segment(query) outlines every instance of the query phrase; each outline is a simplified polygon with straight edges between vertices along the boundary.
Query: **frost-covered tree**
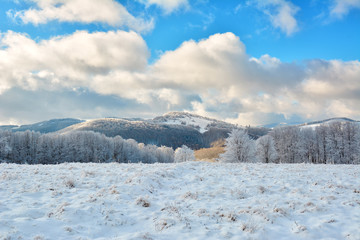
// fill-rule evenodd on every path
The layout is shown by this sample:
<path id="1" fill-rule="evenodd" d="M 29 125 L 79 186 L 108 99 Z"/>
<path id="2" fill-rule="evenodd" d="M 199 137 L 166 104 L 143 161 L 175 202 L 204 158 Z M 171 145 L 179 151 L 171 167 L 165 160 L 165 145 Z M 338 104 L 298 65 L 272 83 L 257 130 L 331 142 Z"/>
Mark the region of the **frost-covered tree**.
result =
<path id="1" fill-rule="evenodd" d="M 234 163 L 241 162 L 254 162 L 256 158 L 255 155 L 255 144 L 254 142 L 244 130 L 238 129 L 234 129 L 229 135 L 225 142 L 225 151 L 224 153 L 220 155 L 220 161 L 223 162 L 230 162 Z"/>
<path id="2" fill-rule="evenodd" d="M 0 161 L 3 160 L 9 159 L 9 155 L 10 155 L 12 150 L 10 144 L 11 132 L 7 131 L 0 131 Z"/>
<path id="3" fill-rule="evenodd" d="M 184 144 L 181 148 L 177 148 L 175 151 L 174 162 L 180 163 L 178 162 L 194 161 L 195 159 L 194 151 L 186 146 Z"/>
<path id="4" fill-rule="evenodd" d="M 273 129 L 270 134 L 274 139 L 275 143 L 275 147 L 278 154 L 278 159 L 279 163 L 299 163 L 304 161 L 305 150 L 303 146 L 303 139 L 301 136 L 300 128 L 296 127 L 281 127 Z"/>
<path id="5" fill-rule="evenodd" d="M 301 146 L 300 146 L 303 151 L 303 161 L 307 163 L 316 163 L 318 158 L 317 153 L 318 155 L 316 140 L 316 132 L 311 128 L 305 128 L 300 131 L 300 135 L 299 139 L 301 143 Z"/>
<path id="6" fill-rule="evenodd" d="M 158 147 L 156 153 L 156 157 L 160 163 L 170 163 L 174 162 L 174 150 L 172 148 L 164 146 L 160 146 L 162 147 Z"/>
<path id="7" fill-rule="evenodd" d="M 324 126 L 325 125 L 321 125 L 315 128 L 316 146 L 317 158 L 316 163 L 321 163 L 326 164 L 327 162 L 328 156 L 327 141 L 327 137 L 328 127 Z"/>
<path id="8" fill-rule="evenodd" d="M 360 134 L 359 126 L 355 123 L 345 122 L 346 123 L 336 122 L 332 122 L 328 127 L 326 142 L 329 155 L 327 159 L 327 163 L 338 164 L 353 164 L 359 163 L 359 159 L 360 151 L 359 149 L 360 145 L 360 138 L 359 134 Z"/>
<path id="9" fill-rule="evenodd" d="M 0 160 L 15 163 L 42 164 L 54 164 L 66 162 L 111 162 L 113 161 L 125 163 L 131 162 L 134 163 L 141 162 L 145 163 L 164 162 L 174 162 L 174 152 L 172 148 L 166 147 L 158 147 L 154 145 L 139 144 L 134 140 L 131 139 L 125 140 L 119 136 L 112 138 L 99 133 L 88 131 L 77 131 L 64 134 L 52 133 L 42 135 L 39 133 L 27 131 L 25 132 L 6 132 L 0 131 Z"/>
<path id="10" fill-rule="evenodd" d="M 277 154 L 274 143 L 273 137 L 269 135 L 266 135 L 261 137 L 256 140 L 256 152 L 257 158 L 260 162 L 267 163 L 275 163 L 277 160 Z"/>
<path id="11" fill-rule="evenodd" d="M 360 128 L 358 124 L 354 123 L 347 122 L 343 124 L 343 129 L 344 135 L 343 133 L 344 139 L 345 158 L 343 162 L 343 163 L 348 164 L 359 164 L 360 162 Z"/>

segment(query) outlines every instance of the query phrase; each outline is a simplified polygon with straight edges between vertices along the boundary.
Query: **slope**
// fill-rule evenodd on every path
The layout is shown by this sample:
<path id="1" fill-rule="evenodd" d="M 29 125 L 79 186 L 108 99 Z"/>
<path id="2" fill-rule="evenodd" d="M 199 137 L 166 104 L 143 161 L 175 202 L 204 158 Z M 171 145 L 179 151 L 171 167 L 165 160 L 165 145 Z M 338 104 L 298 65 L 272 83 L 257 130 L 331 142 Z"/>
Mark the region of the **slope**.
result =
<path id="1" fill-rule="evenodd" d="M 187 126 L 175 125 L 157 124 L 145 121 L 134 121 L 123 119 L 108 118 L 104 119 L 90 120 L 82 123 L 76 124 L 59 131 L 59 133 L 65 133 L 73 131 L 92 131 L 102 133 L 109 137 L 113 137 L 119 135 L 125 139 L 133 139 L 139 142 L 147 144 L 152 144 L 160 146 L 162 145 L 175 148 L 182 146 L 184 144 L 194 149 L 200 148 L 203 144 L 202 136 L 199 132 L 192 128 Z"/>

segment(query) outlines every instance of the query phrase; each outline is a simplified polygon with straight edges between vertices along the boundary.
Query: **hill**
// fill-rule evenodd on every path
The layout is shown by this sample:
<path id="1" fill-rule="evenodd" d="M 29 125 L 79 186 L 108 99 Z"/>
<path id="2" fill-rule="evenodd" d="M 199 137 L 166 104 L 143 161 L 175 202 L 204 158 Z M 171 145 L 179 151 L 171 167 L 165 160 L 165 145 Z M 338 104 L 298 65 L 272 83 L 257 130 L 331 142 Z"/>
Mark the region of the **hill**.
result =
<path id="1" fill-rule="evenodd" d="M 155 117 L 151 122 L 159 124 L 178 125 L 182 125 L 191 127 L 197 130 L 202 134 L 212 129 L 212 128 L 225 129 L 232 129 L 237 127 L 236 125 L 210 118 L 204 117 L 199 115 L 193 114 L 186 112 L 172 112 L 168 113 L 163 115 L 164 116 Z"/>
<path id="2" fill-rule="evenodd" d="M 240 126 L 223 121 L 194 114 L 186 112 L 171 112 L 158 117 L 157 117 L 150 121 L 154 123 L 158 123 L 172 125 L 179 125 L 188 126 L 193 128 L 201 133 L 203 137 L 203 141 L 204 145 L 202 147 L 208 148 L 214 142 L 226 138 L 233 128 L 245 128 Z M 251 138 L 256 139 L 261 136 L 265 135 L 269 132 L 269 128 L 259 127 L 246 127 L 247 131 Z"/>
<path id="3" fill-rule="evenodd" d="M 24 131 L 28 130 L 43 133 L 57 132 L 62 133 L 67 133 L 73 131 L 92 131 L 102 133 L 109 137 L 113 137 L 119 135 L 125 139 L 134 139 L 139 142 L 147 144 L 154 144 L 158 146 L 162 145 L 175 148 L 186 145 L 194 149 L 205 148 L 209 148 L 212 142 L 226 138 L 231 130 L 239 126 L 230 123 L 185 112 L 172 112 L 156 117 L 153 119 L 146 120 L 138 118 L 109 118 L 97 119 L 85 121 L 77 119 L 68 118 L 64 119 L 55 119 L 27 125 L 18 126 L 12 125 L 0 126 L 0 130 L 19 131 Z M 268 133 L 269 129 L 263 128 L 246 128 L 249 134 L 254 140 L 259 137 Z"/>
<path id="4" fill-rule="evenodd" d="M 360 123 L 360 121 L 358 121 L 348 118 L 331 118 L 327 119 L 319 121 L 315 121 L 307 123 L 296 125 L 302 128 L 315 128 L 321 125 L 327 125 L 333 122 L 345 122 Z"/>
<path id="5" fill-rule="evenodd" d="M 0 130 L 15 131 L 28 131 L 26 130 L 33 131 L 43 133 L 47 133 L 54 132 L 58 131 L 72 125 L 84 122 L 84 120 L 75 119 L 71 118 L 65 118 L 63 119 L 54 119 L 46 121 L 44 121 L 32 124 L 17 126 L 19 125 L 10 125 L 0 126 Z"/>
<path id="6" fill-rule="evenodd" d="M 191 127 L 179 125 L 156 124 L 148 121 L 135 121 L 123 119 L 109 118 L 101 119 L 91 120 L 70 126 L 59 131 L 59 133 L 67 133 L 73 131 L 92 131 L 102 133 L 109 137 L 113 137 L 119 135 L 125 139 L 133 139 L 140 143 L 151 144 L 162 146 L 162 145 L 175 148 L 182 146 L 184 144 L 194 149 L 199 148 L 203 146 L 203 141 L 201 133 Z"/>

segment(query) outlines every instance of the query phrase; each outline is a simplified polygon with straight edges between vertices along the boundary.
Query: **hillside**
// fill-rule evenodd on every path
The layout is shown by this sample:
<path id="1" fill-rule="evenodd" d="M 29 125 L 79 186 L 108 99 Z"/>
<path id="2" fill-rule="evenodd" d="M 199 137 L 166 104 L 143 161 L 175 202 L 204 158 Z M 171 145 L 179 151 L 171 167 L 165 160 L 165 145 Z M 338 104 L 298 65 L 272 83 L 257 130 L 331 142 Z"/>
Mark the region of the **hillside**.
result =
<path id="1" fill-rule="evenodd" d="M 224 129 L 229 129 L 236 128 L 236 125 L 210 118 L 205 117 L 198 115 L 185 112 L 171 112 L 169 113 L 162 115 L 164 116 L 155 117 L 151 122 L 159 124 L 178 125 L 182 125 L 191 127 L 197 130 L 202 134 L 209 130 L 213 128 Z"/>
<path id="2" fill-rule="evenodd" d="M 59 130 L 63 129 L 69 126 L 83 122 L 83 120 L 76 119 L 70 118 L 67 118 L 63 119 L 54 119 L 46 121 L 44 121 L 32 124 L 24 125 L 17 126 L 17 125 L 0 126 L 0 130 L 15 131 L 28 131 L 26 130 L 33 131 L 42 133 L 46 133 L 55 132 Z"/>
<path id="3" fill-rule="evenodd" d="M 203 144 L 202 135 L 196 130 L 188 126 L 176 125 L 157 124 L 145 121 L 135 121 L 123 119 L 108 118 L 102 119 L 90 120 L 82 123 L 76 124 L 59 131 L 59 133 L 65 133 L 73 131 L 92 131 L 102 133 L 109 137 L 113 137 L 119 135 L 125 139 L 134 139 L 138 142 L 148 144 L 152 144 L 162 146 L 162 145 L 175 148 L 182 146 L 184 144 L 194 149 L 200 148 Z"/>
<path id="4" fill-rule="evenodd" d="M 298 125 L 296 125 L 302 128 L 315 128 L 321 125 L 327 125 L 333 122 L 345 122 L 360 123 L 360 121 L 352 120 L 354 119 L 344 118 L 329 118 L 331 119 L 327 119 L 319 121 L 315 121 Z"/>
<path id="5" fill-rule="evenodd" d="M 0 164 L 1 173 L 0 190 L 0 239 L 157 239 L 162 240 L 177 239 L 265 239 L 295 239 L 360 239 L 360 202 L 359 198 L 360 192 L 358 178 L 360 171 L 360 165 L 267 164 L 227 164 L 196 162 L 188 162 L 180 164 L 81 164 L 77 163 L 53 165 L 26 165 Z"/>
<path id="6" fill-rule="evenodd" d="M 209 148 L 212 142 L 226 138 L 231 130 L 237 126 L 226 122 L 185 112 L 172 112 L 154 118 L 154 119 L 145 120 L 137 118 L 107 118 L 90 120 L 86 121 L 75 119 L 55 119 L 27 125 L 17 126 L 12 125 L 0 126 L 0 130 L 17 131 L 24 131 L 28 130 L 43 133 L 47 133 L 59 131 L 60 133 L 64 133 L 72 131 L 92 131 L 102 133 L 109 137 L 113 137 L 119 135 L 126 139 L 132 138 L 139 142 L 147 144 L 154 144 L 160 146 L 162 145 L 175 148 L 186 145 L 194 149 L 205 148 Z M 246 128 L 249 134 L 254 140 L 268 133 L 269 129 L 265 128 Z"/>
<path id="7" fill-rule="evenodd" d="M 317 121 L 305 122 L 289 122 L 275 123 L 263 125 L 264 128 L 270 128 L 270 129 L 278 127 L 289 126 L 307 127 L 311 127 L 314 128 L 321 125 L 322 124 L 329 124 L 329 123 L 338 121 L 343 122 L 360 122 L 349 118 L 343 117 L 339 117 L 335 118 L 331 118 Z"/>
<path id="8" fill-rule="evenodd" d="M 201 133 L 203 138 L 203 147 L 209 148 L 212 142 L 227 138 L 232 129 L 240 127 L 236 125 L 215 119 L 202 116 L 186 112 L 171 112 L 158 117 L 157 117 L 150 121 L 157 124 L 179 125 L 188 126 L 193 128 Z M 251 138 L 256 139 L 268 133 L 270 129 L 261 127 L 251 127 L 246 129 Z"/>

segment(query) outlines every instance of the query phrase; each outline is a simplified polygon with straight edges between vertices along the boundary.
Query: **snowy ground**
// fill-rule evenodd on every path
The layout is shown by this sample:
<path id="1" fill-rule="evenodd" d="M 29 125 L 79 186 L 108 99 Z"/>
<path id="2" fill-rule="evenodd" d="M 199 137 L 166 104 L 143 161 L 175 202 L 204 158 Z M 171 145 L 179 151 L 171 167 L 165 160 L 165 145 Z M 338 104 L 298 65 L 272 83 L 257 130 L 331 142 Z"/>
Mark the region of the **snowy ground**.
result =
<path id="1" fill-rule="evenodd" d="M 166 240 L 173 239 L 360 239 L 360 165 L 320 165 L 226 164 L 193 162 L 178 164 L 156 164 L 152 165 L 136 164 L 63 164 L 53 166 L 0 164 L 0 239 L 162 239 Z"/>

